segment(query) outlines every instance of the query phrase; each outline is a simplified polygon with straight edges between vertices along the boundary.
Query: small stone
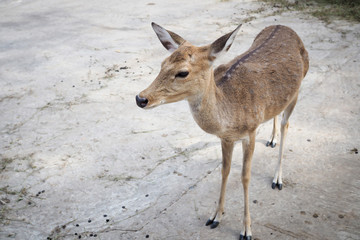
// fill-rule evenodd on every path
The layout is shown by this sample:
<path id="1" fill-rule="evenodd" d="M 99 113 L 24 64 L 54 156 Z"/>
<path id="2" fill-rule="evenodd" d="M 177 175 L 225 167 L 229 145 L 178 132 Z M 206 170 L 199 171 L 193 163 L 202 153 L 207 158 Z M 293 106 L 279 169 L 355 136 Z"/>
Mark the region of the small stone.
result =
<path id="1" fill-rule="evenodd" d="M 97 234 L 94 234 L 94 237 L 97 237 Z"/>
<path id="2" fill-rule="evenodd" d="M 307 139 L 308 142 L 311 142 L 311 139 Z"/>
<path id="3" fill-rule="evenodd" d="M 314 218 L 318 218 L 318 214 L 316 213 L 314 213 L 313 216 Z"/>
<path id="4" fill-rule="evenodd" d="M 144 236 L 147 238 L 149 238 L 149 235 Z"/>
<path id="5" fill-rule="evenodd" d="M 259 202 L 256 200 L 254 200 L 253 203 L 256 204 Z"/>
<path id="6" fill-rule="evenodd" d="M 93 234 L 91 232 L 90 237 L 93 237 Z"/>
<path id="7" fill-rule="evenodd" d="M 306 212 L 304 211 L 300 211 L 301 216 L 302 215 L 306 215 Z"/>
<path id="8" fill-rule="evenodd" d="M 91 223 L 91 219 L 90 220 L 89 218 L 88 223 Z"/>
<path id="9" fill-rule="evenodd" d="M 42 190 L 41 193 L 44 193 L 45 191 L 46 190 Z"/>
<path id="10" fill-rule="evenodd" d="M 150 194 L 146 194 L 145 197 L 148 197 L 149 195 Z"/>
<path id="11" fill-rule="evenodd" d="M 106 218 L 106 222 L 109 222 L 111 220 L 107 219 Z"/>
<path id="12" fill-rule="evenodd" d="M 78 238 L 81 239 L 81 235 L 79 235 Z"/>
<path id="13" fill-rule="evenodd" d="M 105 215 L 104 213 L 103 217 L 107 217 L 106 213 Z"/>
<path id="14" fill-rule="evenodd" d="M 77 227 L 79 227 L 79 224 L 74 225 Z"/>
<path id="15" fill-rule="evenodd" d="M 344 215 L 340 214 L 337 216 L 342 219 L 343 217 L 344 219 Z"/>
<path id="16" fill-rule="evenodd" d="M 123 206 L 121 207 L 124 209 L 127 207 Z"/>

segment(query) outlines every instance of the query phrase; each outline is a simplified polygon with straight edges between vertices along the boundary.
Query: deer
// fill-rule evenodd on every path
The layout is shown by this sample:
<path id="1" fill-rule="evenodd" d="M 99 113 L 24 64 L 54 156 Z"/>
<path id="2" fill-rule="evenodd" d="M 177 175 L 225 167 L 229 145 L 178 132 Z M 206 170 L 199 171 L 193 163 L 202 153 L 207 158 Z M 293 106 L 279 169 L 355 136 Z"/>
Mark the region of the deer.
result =
<path id="1" fill-rule="evenodd" d="M 281 190 L 283 186 L 282 177 L 282 164 L 285 140 L 289 125 L 289 118 L 292 113 L 297 102 L 301 83 L 309 68 L 309 61 L 308 54 L 300 37 L 289 27 L 281 25 L 274 25 L 264 28 L 257 36 L 248 50 L 227 63 L 214 67 L 214 61 L 222 54 L 229 50 L 242 24 L 238 25 L 233 31 L 224 35 L 208 45 L 198 47 L 193 45 L 174 32 L 168 30 L 153 22 L 152 27 L 161 43 L 171 54 L 162 62 L 160 71 L 155 80 L 135 97 L 137 105 L 144 109 L 150 109 L 158 106 L 183 100 L 187 100 L 194 119 L 201 129 L 210 134 L 216 135 L 221 141 L 222 156 L 221 181 L 220 195 L 216 209 L 207 221 L 205 225 L 212 229 L 217 227 L 221 221 L 224 214 L 224 208 L 226 187 L 231 165 L 234 146 L 237 141 L 242 141 L 243 157 L 241 179 L 244 195 L 244 217 L 239 239 L 251 240 L 252 236 L 249 203 L 249 185 L 251 174 L 251 164 L 255 146 L 256 131 L 260 124 L 273 119 L 273 130 L 266 146 L 275 147 L 278 135 L 277 118 L 282 112 L 280 144 L 278 161 L 271 187 Z"/>

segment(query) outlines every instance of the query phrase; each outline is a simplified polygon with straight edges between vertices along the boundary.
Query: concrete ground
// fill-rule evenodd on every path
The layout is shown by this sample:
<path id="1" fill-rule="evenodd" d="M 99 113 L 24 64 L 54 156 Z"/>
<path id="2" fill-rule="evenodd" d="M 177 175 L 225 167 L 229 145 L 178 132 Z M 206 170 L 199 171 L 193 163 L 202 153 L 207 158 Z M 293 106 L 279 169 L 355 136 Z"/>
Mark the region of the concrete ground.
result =
<path id="1" fill-rule="evenodd" d="M 169 54 L 159 42 L 149 23 L 153 21 L 176 32 L 196 45 L 208 44 L 236 27 L 237 23 L 244 23 L 230 51 L 218 64 L 229 60 L 247 49 L 259 31 L 268 25 L 281 24 L 292 27 L 303 40 L 310 57 L 310 69 L 302 85 L 298 103 L 292 116 L 285 149 L 284 172 L 284 187 L 282 191 L 270 189 L 279 149 L 266 148 L 265 144 L 271 132 L 272 123 L 268 122 L 259 127 L 253 162 L 250 192 L 253 238 L 258 240 L 279 239 L 360 239 L 360 160 L 358 152 L 360 145 L 360 25 L 339 20 L 326 24 L 310 16 L 296 12 L 280 12 L 254 0 L 232 1 L 164 1 L 114 1 L 80 1 L 2 0 L 0 7 L 0 239 L 105 239 L 238 239 L 243 215 L 243 193 L 240 179 L 242 155 L 241 144 L 236 147 L 229 179 L 224 218 L 218 228 L 211 230 L 204 224 L 215 208 L 219 193 L 221 173 L 221 152 L 219 139 L 203 132 L 193 120 L 186 102 L 170 104 L 148 111 L 138 108 L 135 103 L 135 95 L 147 86 L 157 76 L 161 61 Z"/>

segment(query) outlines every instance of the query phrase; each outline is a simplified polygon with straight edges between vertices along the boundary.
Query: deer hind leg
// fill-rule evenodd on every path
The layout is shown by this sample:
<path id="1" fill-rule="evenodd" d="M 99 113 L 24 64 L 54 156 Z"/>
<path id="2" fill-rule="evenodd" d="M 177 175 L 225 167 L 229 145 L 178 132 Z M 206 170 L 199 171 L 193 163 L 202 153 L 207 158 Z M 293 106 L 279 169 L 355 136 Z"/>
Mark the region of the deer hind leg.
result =
<path id="1" fill-rule="evenodd" d="M 222 147 L 222 180 L 221 187 L 220 196 L 217 208 L 215 212 L 209 219 L 206 223 L 206 226 L 210 225 L 211 229 L 216 228 L 219 224 L 221 220 L 224 213 L 225 194 L 227 181 L 230 170 L 231 165 L 232 155 L 234 147 L 234 142 L 227 141 L 222 139 L 221 143 Z"/>
<path id="2" fill-rule="evenodd" d="M 287 133 L 289 125 L 289 121 L 288 120 L 296 104 L 297 100 L 297 95 L 295 98 L 290 104 L 284 111 L 281 123 L 281 135 L 279 152 L 278 163 L 275 173 L 275 175 L 272 184 L 272 188 L 275 189 L 277 185 L 279 190 L 281 190 L 283 185 L 282 180 L 282 163 L 284 147 L 285 140 Z"/>
<path id="3" fill-rule="evenodd" d="M 249 186 L 251 174 L 251 163 L 254 150 L 255 146 L 255 132 L 253 132 L 249 134 L 249 141 L 245 140 L 244 139 L 242 143 L 243 151 L 243 161 L 242 178 L 242 182 L 244 194 L 244 219 L 243 221 L 244 225 L 244 229 L 241 231 L 239 240 L 251 240 L 252 233 L 251 230 L 251 222 L 249 204 Z"/>
<path id="4" fill-rule="evenodd" d="M 266 146 L 272 146 L 270 147 L 275 148 L 277 141 L 277 139 L 279 134 L 278 133 L 278 122 L 277 124 L 278 120 L 278 116 L 275 116 L 273 120 L 273 130 L 271 136 L 269 140 L 266 144 Z"/>

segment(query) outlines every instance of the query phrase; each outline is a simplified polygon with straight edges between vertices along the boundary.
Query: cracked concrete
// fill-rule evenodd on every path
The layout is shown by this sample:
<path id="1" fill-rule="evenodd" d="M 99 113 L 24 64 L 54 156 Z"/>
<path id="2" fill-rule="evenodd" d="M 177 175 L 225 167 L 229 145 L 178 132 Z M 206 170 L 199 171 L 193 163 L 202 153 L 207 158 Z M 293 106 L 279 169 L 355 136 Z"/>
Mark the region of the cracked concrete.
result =
<path id="1" fill-rule="evenodd" d="M 294 12 L 280 12 L 256 1 L 184 1 L 180 4 L 169 1 L 73 1 L 63 0 L 50 3 L 38 0 L 28 2 L 4 0 L 0 4 L 0 114 L 0 239 L 76 239 L 80 238 L 122 239 L 238 239 L 243 211 L 243 197 L 240 179 L 242 154 L 240 145 L 236 147 L 230 175 L 223 221 L 218 228 L 211 230 L 204 224 L 216 206 L 220 187 L 221 163 L 220 140 L 201 131 L 193 120 L 186 102 L 174 103 L 148 111 L 140 110 L 135 103 L 134 96 L 156 77 L 162 60 L 168 55 L 149 26 L 152 20 L 178 33 L 196 45 L 208 44 L 240 23 L 244 23 L 230 51 L 218 63 L 229 60 L 249 47 L 257 33 L 267 25 L 282 24 L 292 27 L 302 38 L 310 56 L 310 70 L 303 82 L 298 103 L 290 120 L 289 132 L 285 148 L 284 187 L 283 191 L 275 191 L 270 188 L 279 149 L 265 148 L 266 139 L 270 136 L 272 123 L 266 123 L 259 128 L 253 162 L 250 196 L 254 239 L 360 239 L 360 161 L 358 153 L 359 145 L 359 102 L 360 24 L 338 21 L 327 24 L 305 14 Z"/>

